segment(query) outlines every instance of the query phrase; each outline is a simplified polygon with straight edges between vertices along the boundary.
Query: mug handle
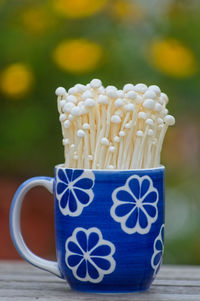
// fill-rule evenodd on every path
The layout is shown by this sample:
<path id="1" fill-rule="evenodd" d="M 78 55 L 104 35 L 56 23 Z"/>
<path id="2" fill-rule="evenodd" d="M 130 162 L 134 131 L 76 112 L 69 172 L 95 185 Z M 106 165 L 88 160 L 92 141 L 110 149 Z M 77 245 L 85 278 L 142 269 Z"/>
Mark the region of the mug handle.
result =
<path id="1" fill-rule="evenodd" d="M 24 197 L 30 189 L 36 186 L 42 186 L 46 188 L 50 193 L 53 193 L 54 183 L 54 178 L 48 177 L 34 177 L 27 180 L 19 186 L 13 198 L 10 211 L 10 230 L 12 239 L 15 246 L 20 255 L 27 261 L 33 265 L 39 268 L 50 272 L 61 278 L 64 278 L 60 271 L 57 262 L 43 259 L 31 252 L 25 243 L 21 231 L 20 220 L 21 212 L 21 208 Z"/>

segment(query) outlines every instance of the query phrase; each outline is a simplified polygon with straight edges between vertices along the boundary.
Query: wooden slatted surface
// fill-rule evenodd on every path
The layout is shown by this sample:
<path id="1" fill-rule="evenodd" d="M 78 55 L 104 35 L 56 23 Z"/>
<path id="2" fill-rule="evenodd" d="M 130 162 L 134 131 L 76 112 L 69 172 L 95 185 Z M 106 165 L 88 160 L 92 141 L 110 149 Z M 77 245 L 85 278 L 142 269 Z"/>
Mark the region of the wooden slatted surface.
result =
<path id="1" fill-rule="evenodd" d="M 66 283 L 55 276 L 34 267 L 24 262 L 18 262 L 12 261 L 8 262 L 0 262 L 0 301 L 27 301 L 32 300 L 45 301 L 50 300 L 81 301 L 151 301 L 200 301 L 200 267 L 184 266 L 162 266 L 159 275 L 152 286 L 148 291 L 140 293 L 124 294 L 92 294 L 80 293 L 72 291 Z"/>

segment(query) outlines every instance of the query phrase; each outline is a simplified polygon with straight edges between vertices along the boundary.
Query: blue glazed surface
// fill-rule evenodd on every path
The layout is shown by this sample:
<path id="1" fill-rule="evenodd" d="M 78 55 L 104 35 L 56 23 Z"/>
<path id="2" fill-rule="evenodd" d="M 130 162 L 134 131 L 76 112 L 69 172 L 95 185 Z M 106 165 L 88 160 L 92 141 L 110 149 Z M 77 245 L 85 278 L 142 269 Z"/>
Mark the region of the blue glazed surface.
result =
<path id="1" fill-rule="evenodd" d="M 159 269 L 162 260 L 164 233 L 164 167 L 146 170 L 135 170 L 119 171 L 79 170 L 65 169 L 58 165 L 55 169 L 55 183 L 54 187 L 55 201 L 55 224 L 57 257 L 60 270 L 73 289 L 90 292 L 123 292 L 140 291 L 149 288 Z"/>

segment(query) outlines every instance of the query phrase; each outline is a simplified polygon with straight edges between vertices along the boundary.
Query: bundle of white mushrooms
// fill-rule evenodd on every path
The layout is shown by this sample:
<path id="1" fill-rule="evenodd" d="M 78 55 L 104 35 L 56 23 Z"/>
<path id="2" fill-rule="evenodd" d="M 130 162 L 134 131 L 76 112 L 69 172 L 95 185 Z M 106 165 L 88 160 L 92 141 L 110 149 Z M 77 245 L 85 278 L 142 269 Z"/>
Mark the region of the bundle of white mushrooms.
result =
<path id="1" fill-rule="evenodd" d="M 55 90 L 58 97 L 58 103 L 59 119 L 61 123 L 63 138 L 63 143 L 65 150 L 65 167 L 72 168 L 101 169 L 138 169 L 160 167 L 160 156 L 163 142 L 168 126 L 175 124 L 175 118 L 167 113 L 166 105 L 168 102 L 168 98 L 166 94 L 161 92 L 160 88 L 156 85 L 152 85 L 148 87 L 144 84 L 126 84 L 123 88 L 123 90 L 119 90 L 114 86 L 103 87 L 102 82 L 98 79 L 93 79 L 88 85 L 77 84 L 66 92 L 65 88 L 60 87 Z"/>

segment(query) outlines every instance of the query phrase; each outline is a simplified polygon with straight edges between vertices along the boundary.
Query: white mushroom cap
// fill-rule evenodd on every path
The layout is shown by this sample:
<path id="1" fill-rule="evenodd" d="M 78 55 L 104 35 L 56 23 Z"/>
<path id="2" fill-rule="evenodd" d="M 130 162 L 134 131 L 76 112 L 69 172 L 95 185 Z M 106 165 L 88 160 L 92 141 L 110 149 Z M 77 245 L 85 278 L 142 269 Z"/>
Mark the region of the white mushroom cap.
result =
<path id="1" fill-rule="evenodd" d="M 115 106 L 118 107 L 119 107 L 123 106 L 124 102 L 122 98 L 117 98 L 115 102 Z"/>
<path id="2" fill-rule="evenodd" d="M 108 96 L 104 95 L 99 95 L 98 99 L 98 103 L 103 104 L 108 104 Z"/>
<path id="3" fill-rule="evenodd" d="M 63 112 L 71 113 L 72 108 L 76 105 L 73 104 L 75 103 L 69 102 L 65 104 L 63 110 L 65 111 Z"/>
<path id="4" fill-rule="evenodd" d="M 87 98 L 85 101 L 85 106 L 87 107 L 91 107 L 95 106 L 95 100 L 91 98 Z"/>
<path id="5" fill-rule="evenodd" d="M 59 118 L 60 122 L 64 121 L 66 119 L 66 115 L 62 113 L 63 114 L 60 114 Z"/>
<path id="6" fill-rule="evenodd" d="M 66 92 L 65 88 L 62 87 L 58 87 L 55 92 L 55 93 L 57 96 L 61 96 L 66 94 Z"/>
<path id="7" fill-rule="evenodd" d="M 141 137 L 143 136 L 143 131 L 139 130 L 136 132 L 136 136 Z"/>
<path id="8" fill-rule="evenodd" d="M 66 97 L 66 101 L 69 102 L 76 103 L 77 102 L 77 98 L 73 95 L 69 95 Z"/>
<path id="9" fill-rule="evenodd" d="M 78 89 L 75 87 L 73 87 L 69 89 L 68 92 L 70 95 L 73 95 L 78 93 Z"/>
<path id="10" fill-rule="evenodd" d="M 134 100 L 135 98 L 136 100 L 137 95 L 138 94 L 134 91 L 129 91 L 126 93 L 126 97 Z"/>
<path id="11" fill-rule="evenodd" d="M 119 115 L 112 115 L 111 118 L 111 122 L 113 123 L 117 123 L 115 124 L 121 123 L 121 117 L 120 119 Z"/>
<path id="12" fill-rule="evenodd" d="M 64 120 L 64 128 L 69 128 L 71 124 L 70 120 L 66 120 L 65 122 Z"/>
<path id="13" fill-rule="evenodd" d="M 125 84 L 123 88 L 123 91 L 126 93 L 130 91 L 134 90 L 134 85 L 129 83 L 127 84 Z"/>
<path id="14" fill-rule="evenodd" d="M 77 136 L 80 138 L 83 138 L 85 136 L 85 132 L 83 130 L 79 129 L 77 132 Z"/>
<path id="15" fill-rule="evenodd" d="M 113 98 L 117 98 L 118 96 L 117 92 L 117 88 L 113 86 L 110 86 L 106 87 L 106 93 L 109 97 Z"/>
<path id="16" fill-rule="evenodd" d="M 143 107 L 150 110 L 153 110 L 155 106 L 155 101 L 151 99 L 146 99 L 143 104 Z"/>
<path id="17" fill-rule="evenodd" d="M 133 111 L 135 109 L 135 105 L 131 103 L 127 104 L 124 106 L 124 107 L 126 111 Z"/>
<path id="18" fill-rule="evenodd" d="M 149 89 L 151 89 L 156 93 L 157 97 L 160 96 L 161 91 L 159 87 L 156 85 L 153 85 L 149 86 Z"/>
<path id="19" fill-rule="evenodd" d="M 97 79 L 93 79 L 90 83 L 91 88 L 97 88 L 101 87 L 102 84 L 101 80 Z"/>
<path id="20" fill-rule="evenodd" d="M 78 106 L 74 106 L 71 111 L 71 114 L 74 116 L 80 116 L 81 114 L 81 110 Z"/>
<path id="21" fill-rule="evenodd" d="M 145 93 L 147 90 L 148 89 L 146 85 L 141 83 L 140 83 L 136 85 L 135 84 L 134 91 L 135 91 L 139 93 Z"/>
<path id="22" fill-rule="evenodd" d="M 164 122 L 169 125 L 171 126 L 175 124 L 175 118 L 171 115 L 166 115 L 164 118 Z"/>
<path id="23" fill-rule="evenodd" d="M 101 143 L 105 145 L 109 145 L 109 142 L 107 138 L 105 137 L 104 136 L 101 140 Z"/>
<path id="24" fill-rule="evenodd" d="M 92 98 L 93 96 L 93 94 L 90 90 L 86 90 L 82 95 L 82 99 L 85 100 L 88 98 Z"/>
<path id="25" fill-rule="evenodd" d="M 143 98 L 146 99 L 150 99 L 148 98 L 155 100 L 156 98 L 156 94 L 153 89 L 149 89 L 144 93 Z"/>

